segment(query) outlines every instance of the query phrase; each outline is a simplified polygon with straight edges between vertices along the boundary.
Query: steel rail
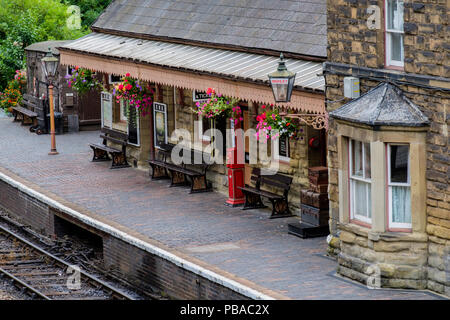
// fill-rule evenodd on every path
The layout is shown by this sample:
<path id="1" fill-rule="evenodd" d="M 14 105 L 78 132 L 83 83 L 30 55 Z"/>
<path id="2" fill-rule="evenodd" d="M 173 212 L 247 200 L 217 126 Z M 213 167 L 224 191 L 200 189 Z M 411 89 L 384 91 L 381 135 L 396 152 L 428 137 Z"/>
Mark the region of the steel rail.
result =
<path id="1" fill-rule="evenodd" d="M 32 287 L 15 276 L 7 271 L 0 267 L 0 272 L 10 278 L 13 282 L 17 283 L 21 286 L 32 292 L 34 294 L 44 299 L 45 300 L 53 300 L 38 290 Z"/>
<path id="2" fill-rule="evenodd" d="M 0 225 L 0 231 L 7 234 L 11 236 L 45 256 L 49 257 L 53 260 L 57 262 L 60 266 L 67 267 L 71 267 L 72 265 L 39 247 L 10 230 Z M 111 292 L 111 296 L 115 296 L 122 299 L 127 300 L 135 300 L 135 298 L 126 293 L 119 289 L 113 287 L 107 283 L 88 273 L 80 269 L 80 276 L 84 277 L 87 282 L 97 284 Z M 37 295 L 43 297 L 44 299 L 53 300 L 46 296 L 22 281 L 16 277 L 0 267 L 0 271 L 12 279 L 16 282 L 30 290 Z"/>

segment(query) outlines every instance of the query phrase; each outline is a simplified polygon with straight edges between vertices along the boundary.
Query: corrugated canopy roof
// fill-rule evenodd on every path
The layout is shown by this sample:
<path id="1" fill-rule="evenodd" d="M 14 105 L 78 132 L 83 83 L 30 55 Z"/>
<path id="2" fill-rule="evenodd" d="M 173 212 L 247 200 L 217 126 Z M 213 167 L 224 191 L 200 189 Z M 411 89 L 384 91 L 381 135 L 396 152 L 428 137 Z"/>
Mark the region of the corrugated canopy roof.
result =
<path id="1" fill-rule="evenodd" d="M 331 112 L 330 116 L 334 118 L 353 122 L 366 124 L 372 126 L 396 126 L 417 127 L 427 125 L 429 122 L 428 118 L 421 112 L 419 108 L 406 97 L 405 97 L 400 89 L 388 83 L 382 83 L 360 97 Z"/>
<path id="2" fill-rule="evenodd" d="M 279 57 L 260 55 L 227 50 L 206 48 L 187 45 L 131 38 L 98 33 L 93 33 L 65 45 L 60 48 L 109 57 L 126 59 L 138 62 L 197 72 L 201 72 L 245 80 L 268 83 L 268 74 L 276 70 Z M 291 59 L 286 59 L 286 65 L 290 71 L 297 73 L 295 85 L 299 87 L 323 91 L 325 85 L 323 76 L 318 76 L 322 71 L 322 63 Z"/>
<path id="3" fill-rule="evenodd" d="M 327 54 L 326 50 L 327 42 L 326 0 L 215 0 L 211 1 L 203 0 L 116 0 L 108 7 L 93 25 L 94 28 L 159 37 L 240 47 L 273 50 L 326 58 Z"/>
<path id="4" fill-rule="evenodd" d="M 51 49 L 52 54 L 57 55 L 59 55 L 59 52 L 57 48 L 58 47 L 71 42 L 71 40 L 64 40 L 60 41 L 47 41 L 34 43 L 25 48 L 25 50 L 29 51 L 33 51 L 47 53 L 49 48 Z"/>

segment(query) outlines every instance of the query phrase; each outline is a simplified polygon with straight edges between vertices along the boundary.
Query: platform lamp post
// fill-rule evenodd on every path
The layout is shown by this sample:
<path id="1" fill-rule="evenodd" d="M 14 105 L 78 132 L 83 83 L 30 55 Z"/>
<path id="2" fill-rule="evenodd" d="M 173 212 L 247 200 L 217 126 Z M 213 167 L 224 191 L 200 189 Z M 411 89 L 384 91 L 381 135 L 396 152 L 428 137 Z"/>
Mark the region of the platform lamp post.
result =
<path id="1" fill-rule="evenodd" d="M 51 150 L 48 155 L 57 155 L 58 153 L 56 149 L 55 128 L 54 106 L 53 103 L 53 80 L 56 74 L 57 69 L 59 64 L 59 59 L 55 57 L 52 53 L 50 47 L 49 50 L 45 57 L 41 60 L 42 62 L 44 72 L 46 77 L 49 84 L 49 97 L 50 119 L 50 123 L 51 145 Z"/>
<path id="2" fill-rule="evenodd" d="M 276 71 L 268 75 L 270 83 L 273 93 L 275 102 L 290 102 L 296 75 L 295 73 L 288 71 L 287 67 L 285 66 L 284 56 L 281 52 L 278 67 Z"/>

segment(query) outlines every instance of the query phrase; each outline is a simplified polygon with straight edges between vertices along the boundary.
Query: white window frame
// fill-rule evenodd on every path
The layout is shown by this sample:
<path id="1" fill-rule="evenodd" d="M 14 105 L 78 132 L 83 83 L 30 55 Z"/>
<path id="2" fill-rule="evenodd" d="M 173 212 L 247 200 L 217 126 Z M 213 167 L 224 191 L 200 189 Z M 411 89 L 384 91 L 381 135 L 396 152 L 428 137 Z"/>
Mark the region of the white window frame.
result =
<path id="1" fill-rule="evenodd" d="M 349 205 L 350 209 L 350 216 L 352 220 L 357 220 L 371 225 L 372 223 L 373 214 L 372 210 L 369 206 L 369 202 L 366 203 L 366 213 L 371 212 L 371 218 L 355 214 L 354 212 L 355 202 L 356 198 L 354 192 L 355 192 L 354 181 L 358 181 L 366 183 L 366 197 L 368 200 L 369 196 L 372 200 L 371 194 L 372 186 L 372 180 L 365 177 L 366 176 L 365 163 L 366 150 L 365 144 L 368 142 L 359 141 L 351 138 L 347 141 L 349 141 L 349 194 L 350 201 Z M 353 174 L 353 162 L 354 160 L 352 156 L 353 154 L 353 141 L 361 143 L 362 147 L 362 157 L 361 159 L 362 163 L 362 167 L 363 177 L 355 176 Z M 367 185 L 368 184 L 370 185 L 370 190 Z M 370 149 L 370 143 L 368 143 L 368 144 Z M 372 153 L 371 158 L 372 160 Z M 372 170 L 372 164 L 371 167 Z M 372 177 L 372 171 L 371 174 Z"/>
<path id="2" fill-rule="evenodd" d="M 111 129 L 113 125 L 113 96 L 111 93 L 107 92 L 101 92 L 101 127 L 103 128 L 107 128 Z M 105 126 L 104 119 L 104 99 L 106 99 L 106 101 L 109 101 L 109 106 L 108 111 L 111 118 L 110 121 L 111 123 L 107 126 Z"/>
<path id="3" fill-rule="evenodd" d="M 275 152 L 274 155 L 274 159 L 280 161 L 289 163 L 291 159 L 290 157 L 281 156 L 279 153 L 280 142 L 278 140 L 278 152 Z M 290 154 L 289 136 L 285 136 L 284 139 L 286 139 L 287 153 Z M 281 140 L 281 137 L 280 138 Z"/>
<path id="4" fill-rule="evenodd" d="M 390 1 L 397 1 L 397 9 L 402 8 L 402 18 L 404 13 L 403 6 L 404 5 L 400 5 L 399 0 L 385 0 L 385 27 L 386 35 L 385 39 L 386 39 L 385 43 L 386 51 L 385 49 L 386 58 L 386 62 L 387 66 L 404 67 L 404 31 L 402 30 L 389 29 L 388 26 L 388 7 Z M 401 34 L 402 43 L 401 44 L 401 51 L 402 61 L 392 60 L 391 57 L 391 37 L 392 33 Z"/>
<path id="5" fill-rule="evenodd" d="M 392 187 L 395 186 L 409 187 L 411 193 L 411 187 L 410 164 L 410 145 L 402 143 L 387 143 L 387 177 L 388 199 L 388 225 L 389 229 L 412 229 L 412 223 L 403 223 L 393 222 L 392 211 Z M 408 183 L 403 183 L 391 182 L 391 146 L 408 146 L 409 150 L 408 155 L 408 162 L 407 166 L 408 176 Z M 412 211 L 411 214 L 411 219 L 412 217 Z"/>

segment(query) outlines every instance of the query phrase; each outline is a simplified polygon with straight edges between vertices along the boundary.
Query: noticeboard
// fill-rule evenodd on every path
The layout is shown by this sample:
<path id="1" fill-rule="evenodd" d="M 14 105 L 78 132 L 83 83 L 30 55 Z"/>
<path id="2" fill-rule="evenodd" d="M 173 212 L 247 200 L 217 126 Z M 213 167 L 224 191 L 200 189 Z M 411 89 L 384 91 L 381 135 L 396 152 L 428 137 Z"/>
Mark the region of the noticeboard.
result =
<path id="1" fill-rule="evenodd" d="M 155 148 L 162 148 L 168 143 L 167 120 L 167 105 L 162 103 L 154 102 L 153 107 L 154 132 L 154 144 Z"/>

